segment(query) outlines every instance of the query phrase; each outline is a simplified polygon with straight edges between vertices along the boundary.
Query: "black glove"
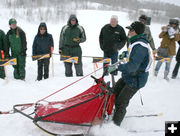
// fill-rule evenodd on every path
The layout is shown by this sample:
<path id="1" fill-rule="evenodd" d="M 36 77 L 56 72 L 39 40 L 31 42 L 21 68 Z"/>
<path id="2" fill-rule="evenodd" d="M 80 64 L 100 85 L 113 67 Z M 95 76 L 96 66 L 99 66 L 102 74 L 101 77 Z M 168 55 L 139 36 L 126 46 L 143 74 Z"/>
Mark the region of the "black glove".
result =
<path id="1" fill-rule="evenodd" d="M 60 49 L 59 52 L 60 55 L 62 55 L 62 49 Z"/>

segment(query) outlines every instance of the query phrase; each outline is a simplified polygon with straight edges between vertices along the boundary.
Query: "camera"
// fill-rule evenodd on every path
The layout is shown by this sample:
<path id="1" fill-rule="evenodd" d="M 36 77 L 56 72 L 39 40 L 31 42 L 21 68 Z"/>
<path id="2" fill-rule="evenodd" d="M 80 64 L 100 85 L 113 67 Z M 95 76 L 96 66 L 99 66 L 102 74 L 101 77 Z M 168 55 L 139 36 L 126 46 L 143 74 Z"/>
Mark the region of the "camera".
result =
<path id="1" fill-rule="evenodd" d="M 170 39 L 172 39 L 176 36 L 174 36 L 176 32 L 176 31 L 173 27 L 169 26 L 168 27 L 168 33 L 170 37 Z"/>
<path id="2" fill-rule="evenodd" d="M 146 23 L 147 25 L 151 25 L 151 17 L 147 17 Z"/>

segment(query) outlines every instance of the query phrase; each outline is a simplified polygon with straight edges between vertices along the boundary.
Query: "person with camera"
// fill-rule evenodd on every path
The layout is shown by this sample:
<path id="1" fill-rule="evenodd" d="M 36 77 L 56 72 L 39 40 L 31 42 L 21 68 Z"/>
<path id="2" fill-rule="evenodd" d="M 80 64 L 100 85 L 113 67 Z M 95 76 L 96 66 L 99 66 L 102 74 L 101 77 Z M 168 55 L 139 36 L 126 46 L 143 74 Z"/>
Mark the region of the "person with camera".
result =
<path id="1" fill-rule="evenodd" d="M 124 54 L 125 55 L 120 55 L 120 59 L 123 56 L 127 56 L 128 63 L 117 65 L 112 65 L 107 67 L 108 69 L 108 73 L 111 73 L 115 71 L 121 71 L 122 75 L 120 79 L 116 82 L 114 89 L 115 99 L 115 111 L 113 117 L 113 121 L 115 125 L 120 126 L 121 123 L 126 113 L 126 109 L 128 105 L 131 98 L 135 95 L 138 90 L 146 85 L 148 79 L 149 73 L 148 71 L 152 62 L 151 53 L 150 49 L 149 42 L 146 35 L 144 34 L 145 26 L 144 24 L 138 21 L 134 21 L 130 26 L 126 27 L 129 31 L 128 33 L 129 37 L 129 41 L 128 56 L 125 52 Z"/>
<path id="2" fill-rule="evenodd" d="M 162 38 L 161 44 L 159 48 L 158 49 L 158 56 L 163 58 L 167 57 L 171 59 L 170 60 L 169 62 L 165 62 L 166 64 L 164 74 L 164 79 L 169 80 L 168 76 L 170 68 L 170 66 L 173 56 L 176 55 L 176 41 L 179 41 L 180 40 L 179 25 L 179 20 L 174 18 L 169 20 L 169 25 L 165 26 L 162 27 L 162 31 L 159 36 L 159 38 Z M 159 60 L 158 63 L 156 65 L 155 72 L 155 76 L 157 77 L 159 70 L 162 64 L 161 60 L 160 62 Z"/>
<path id="3" fill-rule="evenodd" d="M 150 25 L 150 18 L 143 14 L 139 17 L 139 21 L 143 23 L 145 25 L 145 29 L 144 34 L 146 34 L 148 38 L 151 49 L 155 52 L 156 50 L 153 38 L 151 34 L 151 31 L 149 26 L 147 25 Z"/>

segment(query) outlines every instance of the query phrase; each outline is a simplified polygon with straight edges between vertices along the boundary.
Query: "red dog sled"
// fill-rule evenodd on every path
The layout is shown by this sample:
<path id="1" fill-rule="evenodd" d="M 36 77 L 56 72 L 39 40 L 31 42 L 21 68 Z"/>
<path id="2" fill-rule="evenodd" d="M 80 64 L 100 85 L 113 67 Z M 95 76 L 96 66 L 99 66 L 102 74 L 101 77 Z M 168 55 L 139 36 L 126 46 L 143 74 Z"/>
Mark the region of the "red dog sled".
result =
<path id="1" fill-rule="evenodd" d="M 18 112 L 32 120 L 34 124 L 44 131 L 52 135 L 60 136 L 63 135 L 77 135 L 79 136 L 88 134 L 91 127 L 96 124 L 102 124 L 105 118 L 106 117 L 112 114 L 113 107 L 114 103 L 114 96 L 112 93 L 112 89 L 110 86 L 110 82 L 106 83 L 104 80 L 104 74 L 101 78 L 97 79 L 95 77 L 91 76 L 95 80 L 96 84 L 89 88 L 89 89 L 78 95 L 69 99 L 63 101 L 59 101 L 42 103 L 38 102 L 34 104 L 35 103 L 25 104 L 19 104 L 14 106 L 14 112 Z"/>

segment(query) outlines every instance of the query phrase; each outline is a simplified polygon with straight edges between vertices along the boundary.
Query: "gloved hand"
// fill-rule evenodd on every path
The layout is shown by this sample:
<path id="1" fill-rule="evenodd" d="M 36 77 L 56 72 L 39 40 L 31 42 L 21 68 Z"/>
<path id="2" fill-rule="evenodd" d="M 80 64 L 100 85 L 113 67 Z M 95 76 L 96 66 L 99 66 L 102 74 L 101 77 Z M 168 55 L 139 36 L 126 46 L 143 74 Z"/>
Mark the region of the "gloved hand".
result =
<path id="1" fill-rule="evenodd" d="M 120 60 L 126 58 L 128 55 L 128 51 L 123 51 L 122 54 L 119 55 L 119 58 Z"/>
<path id="2" fill-rule="evenodd" d="M 61 56 L 62 54 L 62 50 L 60 48 L 59 53 Z"/>
<path id="3" fill-rule="evenodd" d="M 176 31 L 173 27 L 169 27 L 168 29 L 168 33 L 170 37 L 170 39 L 172 39 L 176 36 L 174 36 L 176 32 Z"/>
<path id="4" fill-rule="evenodd" d="M 158 51 L 155 47 L 152 52 L 154 53 L 152 54 L 156 54 Z"/>
<path id="5" fill-rule="evenodd" d="M 113 66 L 109 66 L 108 69 L 108 73 L 111 73 L 117 70 L 117 66 L 115 65 Z"/>
<path id="6" fill-rule="evenodd" d="M 73 41 L 77 43 L 81 42 L 80 41 L 80 38 L 78 37 L 74 38 L 73 37 Z"/>

